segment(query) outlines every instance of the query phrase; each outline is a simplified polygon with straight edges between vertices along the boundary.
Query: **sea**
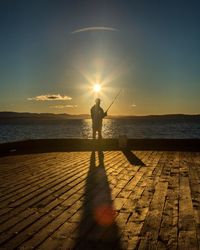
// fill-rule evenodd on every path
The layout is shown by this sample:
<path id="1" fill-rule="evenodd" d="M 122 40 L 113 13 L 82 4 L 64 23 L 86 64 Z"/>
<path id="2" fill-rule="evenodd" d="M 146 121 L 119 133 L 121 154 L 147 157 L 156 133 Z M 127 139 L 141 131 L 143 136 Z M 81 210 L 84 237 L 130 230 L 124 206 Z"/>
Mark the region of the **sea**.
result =
<path id="1" fill-rule="evenodd" d="M 103 126 L 103 138 L 117 138 L 120 136 L 125 135 L 129 138 L 152 138 L 185 139 L 190 139 L 195 138 L 200 139 L 200 117 L 189 117 L 176 116 L 174 117 L 169 116 L 153 117 L 145 117 L 104 119 Z M 7 120 L 0 120 L 0 143 L 19 141 L 30 139 L 64 138 L 92 138 L 91 119 L 19 119 L 9 119 Z"/>

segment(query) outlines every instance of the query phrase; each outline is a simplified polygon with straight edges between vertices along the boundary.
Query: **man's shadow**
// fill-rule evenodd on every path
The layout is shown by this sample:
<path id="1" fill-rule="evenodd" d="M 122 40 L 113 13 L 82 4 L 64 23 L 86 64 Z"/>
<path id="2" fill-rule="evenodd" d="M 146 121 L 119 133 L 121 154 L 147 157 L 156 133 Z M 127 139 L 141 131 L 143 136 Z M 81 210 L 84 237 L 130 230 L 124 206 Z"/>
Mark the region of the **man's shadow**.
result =
<path id="1" fill-rule="evenodd" d="M 104 163 L 104 155 L 102 151 L 98 151 L 98 156 L 96 160 L 95 156 L 95 151 L 91 152 L 89 171 L 87 176 L 85 190 L 85 195 L 83 203 L 83 212 L 79 226 L 78 231 L 78 236 L 75 245 L 74 249 L 100 250 L 101 249 L 105 250 L 112 249 L 120 250 L 121 248 L 120 243 L 119 230 L 117 225 L 115 221 L 115 213 L 112 202 L 111 196 L 111 192 L 106 174 Z M 98 159 L 98 164 L 96 163 Z"/>

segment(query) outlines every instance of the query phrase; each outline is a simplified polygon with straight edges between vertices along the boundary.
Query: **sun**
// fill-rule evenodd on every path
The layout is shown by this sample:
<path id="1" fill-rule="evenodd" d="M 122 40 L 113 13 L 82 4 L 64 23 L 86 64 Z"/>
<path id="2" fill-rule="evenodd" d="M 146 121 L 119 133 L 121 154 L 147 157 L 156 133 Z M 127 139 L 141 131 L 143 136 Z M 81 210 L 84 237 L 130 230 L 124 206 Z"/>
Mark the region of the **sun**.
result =
<path id="1" fill-rule="evenodd" d="M 96 83 L 93 87 L 93 91 L 97 93 L 101 91 L 101 85 L 98 83 Z"/>

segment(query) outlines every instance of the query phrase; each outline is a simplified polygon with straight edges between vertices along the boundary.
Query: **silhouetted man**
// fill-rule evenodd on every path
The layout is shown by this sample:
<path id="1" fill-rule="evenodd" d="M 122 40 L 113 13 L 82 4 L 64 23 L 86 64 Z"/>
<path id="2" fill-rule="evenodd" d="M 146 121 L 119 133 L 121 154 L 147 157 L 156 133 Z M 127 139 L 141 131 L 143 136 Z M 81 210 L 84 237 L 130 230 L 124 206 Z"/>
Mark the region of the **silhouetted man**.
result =
<path id="1" fill-rule="evenodd" d="M 100 107 L 100 103 L 101 101 L 98 97 L 95 101 L 96 104 L 91 108 L 92 127 L 93 131 L 93 139 L 97 138 L 96 137 L 96 132 L 98 132 L 98 139 L 101 139 L 102 137 L 102 133 L 101 135 L 102 129 L 102 121 L 105 116 L 107 116 L 107 112 L 103 112 L 105 111 Z"/>

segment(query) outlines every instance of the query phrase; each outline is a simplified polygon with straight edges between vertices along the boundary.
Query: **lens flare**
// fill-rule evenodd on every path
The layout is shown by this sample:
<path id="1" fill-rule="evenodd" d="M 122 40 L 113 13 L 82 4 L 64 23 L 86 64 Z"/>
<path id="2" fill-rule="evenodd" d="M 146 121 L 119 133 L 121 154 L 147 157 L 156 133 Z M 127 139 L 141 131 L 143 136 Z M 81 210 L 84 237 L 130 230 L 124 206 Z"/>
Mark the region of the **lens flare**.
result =
<path id="1" fill-rule="evenodd" d="M 98 224 L 104 226 L 109 226 L 113 224 L 114 223 L 115 213 L 115 212 L 111 205 L 105 204 L 100 206 L 95 209 L 95 219 Z"/>

